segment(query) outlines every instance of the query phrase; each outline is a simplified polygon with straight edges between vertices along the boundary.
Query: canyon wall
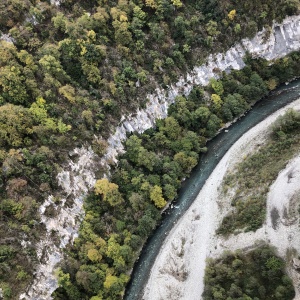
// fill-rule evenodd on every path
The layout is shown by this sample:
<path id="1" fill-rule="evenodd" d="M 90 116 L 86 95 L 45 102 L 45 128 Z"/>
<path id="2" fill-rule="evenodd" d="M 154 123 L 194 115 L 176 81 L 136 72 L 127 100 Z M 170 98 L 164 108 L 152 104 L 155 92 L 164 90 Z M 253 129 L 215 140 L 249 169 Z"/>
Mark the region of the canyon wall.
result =
<path id="1" fill-rule="evenodd" d="M 136 131 L 140 133 L 153 126 L 156 119 L 166 118 L 168 108 L 175 100 L 176 96 L 181 94 L 188 95 L 195 84 L 208 85 L 210 78 L 217 78 L 220 70 L 228 72 L 233 69 L 240 69 L 244 67 L 243 59 L 247 51 L 254 57 L 261 57 L 270 60 L 282 57 L 295 50 L 300 50 L 300 16 L 294 16 L 285 18 L 282 24 L 274 24 L 269 37 L 265 40 L 267 32 L 264 30 L 260 32 L 251 40 L 245 39 L 238 43 L 223 54 L 216 54 L 208 56 L 206 64 L 196 67 L 190 72 L 180 78 L 177 83 L 169 86 L 167 90 L 158 87 L 154 93 L 147 96 L 148 101 L 145 109 L 140 109 L 136 112 L 123 118 L 113 134 L 109 137 L 107 152 L 101 160 L 94 154 L 90 147 L 75 148 L 70 154 L 71 159 L 63 167 L 63 171 L 58 174 L 57 179 L 66 196 L 58 202 L 55 202 L 52 196 L 48 197 L 40 209 L 41 220 L 48 231 L 37 246 L 39 263 L 35 271 L 35 279 L 31 286 L 21 295 L 20 299 L 40 300 L 51 299 L 51 294 L 58 286 L 54 272 L 55 266 L 62 258 L 63 248 L 76 237 L 83 214 L 83 197 L 94 184 L 96 167 L 100 163 L 106 167 L 108 161 L 117 162 L 117 155 L 124 150 L 122 143 L 126 138 L 126 133 Z M 46 217 L 44 213 L 46 208 L 51 205 L 56 209 L 56 217 Z M 52 230 L 61 241 L 56 246 L 51 237 Z M 26 240 L 22 243 L 26 248 Z M 66 205 L 72 200 L 72 205 Z"/>

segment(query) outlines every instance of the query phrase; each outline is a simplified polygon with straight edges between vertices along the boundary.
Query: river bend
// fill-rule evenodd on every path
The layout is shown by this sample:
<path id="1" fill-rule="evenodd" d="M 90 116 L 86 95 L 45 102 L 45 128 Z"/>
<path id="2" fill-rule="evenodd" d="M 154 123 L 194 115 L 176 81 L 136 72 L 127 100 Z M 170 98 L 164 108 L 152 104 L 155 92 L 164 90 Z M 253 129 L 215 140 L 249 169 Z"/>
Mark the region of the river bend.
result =
<path id="1" fill-rule="evenodd" d="M 232 145 L 245 133 L 251 128 L 279 109 L 299 98 L 300 92 L 300 79 L 286 86 L 282 86 L 275 91 L 268 97 L 260 101 L 243 117 L 226 129 L 224 129 L 214 138 L 208 144 L 208 152 L 200 157 L 200 161 L 192 173 L 189 179 L 184 182 L 176 202 L 173 207 L 168 209 L 164 214 L 162 222 L 149 239 L 143 249 L 139 259 L 134 267 L 131 280 L 126 290 L 125 299 L 130 300 L 138 300 L 142 299 L 143 291 L 148 279 L 153 265 L 163 243 L 168 234 L 188 209 L 196 198 L 201 189 L 212 172 L 222 158 Z"/>

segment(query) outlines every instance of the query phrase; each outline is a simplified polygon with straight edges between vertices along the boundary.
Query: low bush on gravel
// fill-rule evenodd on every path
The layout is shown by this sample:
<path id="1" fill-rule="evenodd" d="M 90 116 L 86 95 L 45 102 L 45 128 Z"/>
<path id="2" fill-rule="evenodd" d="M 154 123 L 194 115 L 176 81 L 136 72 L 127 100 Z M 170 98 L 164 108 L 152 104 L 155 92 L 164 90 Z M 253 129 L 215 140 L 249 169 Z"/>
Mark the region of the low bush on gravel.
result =
<path id="1" fill-rule="evenodd" d="M 300 140 L 300 135 L 299 131 L 300 125 L 300 113 L 290 109 L 285 115 L 277 119 L 272 130 L 269 140 L 260 149 L 257 153 L 250 155 L 236 166 L 233 172 L 227 175 L 224 180 L 224 184 L 223 189 L 226 196 L 232 187 L 236 190 L 232 200 L 233 211 L 224 218 L 218 232 L 220 234 L 229 234 L 238 229 L 243 229 L 246 231 L 255 231 L 260 228 L 265 220 L 266 210 L 266 201 L 269 188 L 272 183 L 276 178 L 280 170 L 284 169 L 287 163 L 295 154 L 299 152 Z"/>

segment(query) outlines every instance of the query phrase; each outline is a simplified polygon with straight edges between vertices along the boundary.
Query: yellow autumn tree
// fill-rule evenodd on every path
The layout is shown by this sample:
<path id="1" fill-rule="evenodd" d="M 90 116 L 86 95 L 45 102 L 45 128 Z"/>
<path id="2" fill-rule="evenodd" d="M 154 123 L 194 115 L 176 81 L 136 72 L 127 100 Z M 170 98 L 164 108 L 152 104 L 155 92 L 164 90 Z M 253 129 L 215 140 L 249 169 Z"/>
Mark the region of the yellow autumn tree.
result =
<path id="1" fill-rule="evenodd" d="M 236 15 L 236 10 L 234 9 L 235 10 L 231 10 L 228 14 L 228 18 L 232 21 L 233 21 Z"/>
<path id="2" fill-rule="evenodd" d="M 269 90 L 273 90 L 277 87 L 277 83 L 276 79 L 272 78 L 270 78 L 266 83 Z"/>
<path id="3" fill-rule="evenodd" d="M 88 258 L 93 262 L 96 262 L 101 260 L 102 259 L 102 255 L 94 248 L 90 249 L 89 249 L 87 254 Z"/>
<path id="4" fill-rule="evenodd" d="M 219 110 L 222 106 L 223 102 L 220 96 L 216 94 L 212 94 L 211 96 L 211 100 L 212 100 L 215 107 L 215 108 Z"/>
<path id="5" fill-rule="evenodd" d="M 97 180 L 94 189 L 96 195 L 101 195 L 103 200 L 108 202 L 111 206 L 115 206 L 120 204 L 124 201 L 118 189 L 118 185 L 115 184 L 108 181 L 108 179 L 104 178 L 103 179 Z"/>
<path id="6" fill-rule="evenodd" d="M 60 95 L 64 96 L 70 103 L 75 103 L 75 90 L 71 85 L 67 84 L 67 85 L 60 87 L 59 90 Z"/>
<path id="7" fill-rule="evenodd" d="M 167 203 L 163 197 L 162 192 L 162 188 L 159 186 L 155 185 L 155 186 L 151 188 L 150 193 L 150 198 L 154 203 L 157 208 L 163 208 L 166 204 Z"/>
<path id="8" fill-rule="evenodd" d="M 118 277 L 113 275 L 108 274 L 106 277 L 106 279 L 104 283 L 104 286 L 106 289 L 110 289 L 112 285 L 117 283 L 118 281 Z"/>
<path id="9" fill-rule="evenodd" d="M 158 6 L 156 1 L 154 0 L 145 0 L 145 2 L 146 6 L 150 7 L 154 9 L 158 8 L 156 7 Z"/>
<path id="10" fill-rule="evenodd" d="M 183 3 L 179 0 L 171 0 L 172 4 L 177 7 L 178 7 L 178 8 L 183 6 Z"/>

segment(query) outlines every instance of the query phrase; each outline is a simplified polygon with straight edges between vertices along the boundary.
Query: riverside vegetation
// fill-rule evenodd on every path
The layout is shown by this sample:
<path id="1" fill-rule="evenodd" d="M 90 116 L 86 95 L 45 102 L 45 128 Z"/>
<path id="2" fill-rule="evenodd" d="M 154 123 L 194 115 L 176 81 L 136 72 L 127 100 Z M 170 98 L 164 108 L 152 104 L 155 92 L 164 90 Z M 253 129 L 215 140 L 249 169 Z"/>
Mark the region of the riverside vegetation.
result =
<path id="1" fill-rule="evenodd" d="M 298 62 L 300 58 L 299 53 L 293 53 L 288 57 L 278 60 L 272 65 L 262 59 L 257 60 L 248 59 L 246 67 L 239 71 L 233 71 L 229 74 L 223 74 L 221 80 L 212 80 L 208 87 L 195 87 L 188 97 L 179 96 L 174 104 L 170 106 L 167 119 L 158 120 L 155 128 L 150 129 L 142 134 L 131 134 L 125 143 L 125 153 L 118 158 L 119 163 L 112 171 L 111 181 L 102 178 L 96 182 L 94 193 L 86 199 L 85 207 L 86 215 L 81 227 L 79 237 L 69 249 L 69 257 L 62 266 L 60 273 L 60 288 L 54 293 L 58 300 L 67 297 L 74 299 L 81 299 L 87 295 L 93 299 L 116 299 L 123 295 L 124 288 L 129 278 L 128 273 L 139 253 L 141 247 L 147 237 L 157 225 L 161 217 L 161 210 L 167 202 L 176 198 L 178 188 L 183 179 L 188 177 L 193 167 L 198 163 L 199 155 L 206 150 L 205 146 L 208 139 L 214 136 L 224 123 L 232 120 L 247 110 L 254 102 L 263 97 L 279 82 L 285 82 L 288 76 L 299 76 Z"/>
<path id="2" fill-rule="evenodd" d="M 236 230 L 255 231 L 260 228 L 265 220 L 267 195 L 271 184 L 276 178 L 280 170 L 284 169 L 290 159 L 299 152 L 300 138 L 299 130 L 300 126 L 300 113 L 293 110 L 290 110 L 283 116 L 278 119 L 275 124 L 269 139 L 258 151 L 258 152 L 247 157 L 235 168 L 235 172 L 226 176 L 224 180 L 224 191 L 226 197 L 226 190 L 233 187 L 236 189 L 232 202 L 232 206 L 236 209 L 224 218 L 218 230 L 218 234 L 229 234 L 235 232 Z"/>
<path id="3" fill-rule="evenodd" d="M 294 299 L 295 294 L 292 282 L 288 276 L 283 273 L 285 262 L 280 258 L 276 257 L 273 249 L 265 245 L 244 253 L 238 251 L 234 253 L 228 252 L 224 253 L 221 257 L 215 260 L 209 260 L 206 268 L 205 281 L 205 289 L 203 295 L 203 300 L 208 300 L 213 299 L 217 300 L 234 299 L 257 300 L 262 299 L 267 300 L 271 299 L 286 300 Z"/>
<path id="4" fill-rule="evenodd" d="M 251 37 L 264 26 L 268 29 L 273 20 L 281 21 L 285 16 L 298 13 L 299 0 L 256 1 L 238 2 L 159 0 L 133 1 L 89 1 L 61 0 L 59 6 L 51 5 L 50 1 L 20 0 L 2 0 L 0 6 L 0 30 L 4 35 L 0 41 L 0 186 L 0 236 L 0 285 L 5 299 L 14 299 L 32 280 L 32 271 L 37 260 L 35 246 L 45 229 L 39 222 L 38 209 L 43 200 L 52 193 L 58 203 L 62 195 L 56 181 L 56 175 L 72 148 L 88 143 L 99 156 L 104 155 L 106 144 L 105 139 L 119 121 L 122 114 L 144 105 L 146 94 L 159 84 L 165 86 L 176 80 L 180 74 L 201 61 L 212 51 L 221 51 L 243 37 Z M 121 297 L 129 275 L 129 271 L 143 242 L 160 217 L 160 210 L 167 201 L 174 198 L 181 181 L 196 163 L 200 152 L 205 150 L 205 139 L 213 136 L 222 124 L 243 112 L 252 103 L 265 95 L 277 85 L 298 75 L 297 68 L 298 54 L 293 54 L 270 67 L 266 61 L 253 61 L 243 70 L 224 77 L 223 81 L 212 81 L 206 92 L 196 86 L 189 98 L 179 97 L 170 111 L 170 117 L 157 123 L 157 129 L 149 130 L 144 136 L 132 136 L 126 144 L 127 150 L 113 174 L 112 181 L 98 180 L 95 192 L 86 199 L 86 215 L 79 238 L 69 250 L 69 258 L 58 273 L 61 288 L 53 296 L 58 299 L 116 299 Z M 22 239 L 28 241 L 25 248 L 21 244 Z M 51 207 L 46 212 L 49 216 L 53 213 Z"/>
<path id="5" fill-rule="evenodd" d="M 300 138 L 299 134 L 300 120 L 300 113 L 291 109 L 277 119 L 267 140 L 255 152 L 244 159 L 234 167 L 234 171 L 226 176 L 223 183 L 223 191 L 225 198 L 229 189 L 234 189 L 235 193 L 231 196 L 233 209 L 223 220 L 217 232 L 219 234 L 227 235 L 244 231 L 255 231 L 263 226 L 266 216 L 266 201 L 270 186 L 278 174 L 295 155 L 299 153 Z M 281 258 L 277 257 L 275 249 L 265 245 L 250 251 L 225 252 L 219 259 L 209 259 L 205 272 L 205 287 L 202 299 L 294 299 L 295 293 L 292 281 L 284 274 L 285 263 Z M 272 218 L 272 226 L 276 227 L 276 217 Z M 299 210 L 295 209 L 294 214 L 298 214 Z M 300 206 L 297 201 L 296 207 Z"/>

